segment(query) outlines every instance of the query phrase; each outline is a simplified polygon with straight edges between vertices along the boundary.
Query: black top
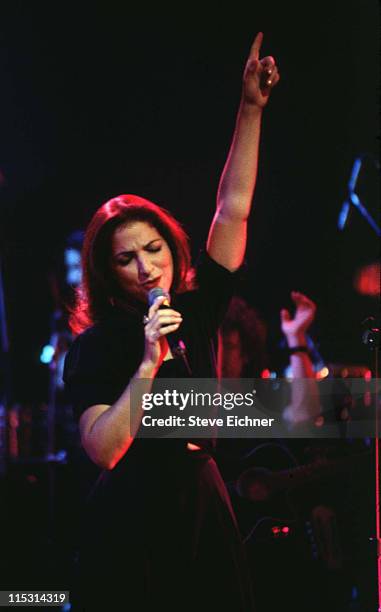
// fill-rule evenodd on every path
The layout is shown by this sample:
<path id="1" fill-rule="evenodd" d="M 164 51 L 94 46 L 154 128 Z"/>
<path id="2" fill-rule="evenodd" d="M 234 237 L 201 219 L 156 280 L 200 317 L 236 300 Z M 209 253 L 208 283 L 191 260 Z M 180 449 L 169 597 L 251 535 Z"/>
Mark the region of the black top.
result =
<path id="1" fill-rule="evenodd" d="M 128 312 L 113 308 L 109 317 L 88 329 L 76 338 L 67 355 L 65 363 L 64 378 L 77 420 L 88 407 L 97 404 L 113 404 L 120 396 L 137 370 L 143 358 L 144 346 L 144 329 L 142 319 L 142 312 L 134 311 Z M 181 337 L 187 346 L 187 355 L 193 378 L 216 377 L 216 361 L 217 331 L 229 304 L 238 273 L 231 273 L 203 252 L 196 268 L 196 289 L 174 296 L 172 306 L 182 314 Z M 157 375 L 161 377 L 174 377 L 185 376 L 177 359 L 163 362 Z"/>
<path id="2" fill-rule="evenodd" d="M 140 602 L 134 609 L 144 611 L 162 607 L 169 611 L 193 609 L 194 602 L 200 611 L 216 609 L 246 612 L 252 609 L 250 584 L 242 546 L 227 491 L 214 461 L 207 451 L 207 441 L 202 441 L 203 450 L 194 452 L 187 450 L 186 439 L 145 439 L 137 438 L 113 470 L 103 471 L 87 502 L 81 527 L 78 598 L 86 604 L 81 609 L 97 609 L 101 600 L 105 609 L 119 609 L 127 594 L 130 602 L 136 599 Z M 144 346 L 143 312 L 127 312 L 115 309 L 108 318 L 88 329 L 75 340 L 66 357 L 64 376 L 77 419 L 90 406 L 103 403 L 111 405 L 119 398 L 142 361 Z M 218 327 L 226 311 L 237 277 L 203 253 L 196 270 L 197 289 L 175 296 L 172 301 L 173 307 L 182 313 L 181 337 L 186 344 L 188 360 L 193 376 L 200 378 L 214 377 L 216 373 L 215 353 Z M 164 362 L 157 375 L 167 378 L 185 377 L 181 360 L 172 359 Z M 116 554 L 117 549 L 123 552 L 121 559 Z"/>

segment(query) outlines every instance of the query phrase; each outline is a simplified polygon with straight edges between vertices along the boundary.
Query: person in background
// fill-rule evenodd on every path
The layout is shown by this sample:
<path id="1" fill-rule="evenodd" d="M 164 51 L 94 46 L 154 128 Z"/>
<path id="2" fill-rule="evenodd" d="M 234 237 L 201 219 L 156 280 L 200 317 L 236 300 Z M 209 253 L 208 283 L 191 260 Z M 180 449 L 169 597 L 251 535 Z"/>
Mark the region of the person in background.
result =
<path id="1" fill-rule="evenodd" d="M 308 345 L 307 331 L 314 320 L 316 311 L 316 305 L 312 300 L 300 292 L 292 291 L 291 296 L 295 309 L 293 315 L 285 308 L 281 308 L 280 315 L 281 330 L 286 341 L 292 373 L 291 396 L 289 405 L 284 407 L 283 418 L 292 425 L 308 421 L 314 422 L 320 415 L 320 403 L 317 383 Z M 231 302 L 227 313 L 221 325 L 219 349 L 218 353 L 219 373 L 222 378 L 260 378 L 265 376 L 268 368 L 268 359 L 266 342 L 267 338 L 267 331 L 266 326 L 255 310 L 250 307 L 241 297 L 234 297 Z"/>
<path id="2" fill-rule="evenodd" d="M 300 292 L 291 292 L 295 312 L 280 309 L 280 324 L 290 361 L 287 372 L 291 372 L 289 404 L 280 407 L 289 426 L 290 438 L 264 438 L 218 439 L 216 459 L 228 488 L 247 551 L 252 574 L 258 581 L 256 605 L 258 612 L 274 612 L 285 605 L 297 612 L 326 610 L 330 612 L 347 611 L 351 595 L 361 585 L 357 598 L 367 602 L 369 595 L 369 583 L 358 566 L 357 556 L 361 550 L 358 523 L 366 524 L 368 518 L 356 498 L 369 480 L 369 458 L 363 441 L 314 438 L 312 434 L 323 426 L 323 417 L 340 425 L 343 416 L 339 410 L 332 415 L 325 404 L 327 398 L 319 398 L 319 382 L 315 373 L 308 332 L 317 312 L 314 302 Z M 219 370 L 222 378 L 265 378 L 270 375 L 267 347 L 267 327 L 255 310 L 239 297 L 233 297 L 220 329 Z M 298 424 L 311 421 L 310 436 L 298 436 Z M 341 391 L 336 401 L 342 410 L 347 397 Z M 289 478 L 290 487 L 282 478 L 288 471 L 296 477 L 294 482 Z M 304 578 L 296 583 L 296 575 Z M 278 588 L 272 589 L 274 582 Z"/>

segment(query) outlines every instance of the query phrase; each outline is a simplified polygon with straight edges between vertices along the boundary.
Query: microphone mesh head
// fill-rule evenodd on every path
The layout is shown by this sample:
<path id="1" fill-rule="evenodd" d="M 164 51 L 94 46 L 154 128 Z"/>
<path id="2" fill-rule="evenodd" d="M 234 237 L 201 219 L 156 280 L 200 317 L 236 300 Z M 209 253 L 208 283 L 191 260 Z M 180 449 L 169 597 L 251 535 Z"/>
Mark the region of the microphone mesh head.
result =
<path id="1" fill-rule="evenodd" d="M 165 296 L 169 301 L 170 295 L 160 287 L 155 287 L 149 291 L 148 296 L 148 301 L 149 307 L 151 307 L 157 298 L 160 297 Z"/>

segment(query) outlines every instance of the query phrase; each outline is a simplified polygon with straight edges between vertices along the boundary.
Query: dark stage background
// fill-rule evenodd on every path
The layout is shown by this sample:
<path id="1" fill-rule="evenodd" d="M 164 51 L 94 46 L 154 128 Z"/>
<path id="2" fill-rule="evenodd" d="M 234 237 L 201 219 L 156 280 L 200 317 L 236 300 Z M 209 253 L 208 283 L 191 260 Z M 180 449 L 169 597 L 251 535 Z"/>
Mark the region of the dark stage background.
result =
<path id="1" fill-rule="evenodd" d="M 1 252 L 10 348 L 10 401 L 35 403 L 48 400 L 49 369 L 38 360 L 42 347 L 49 340 L 51 315 L 55 308 L 51 279 L 61 273 L 64 241 L 70 232 L 84 227 L 97 207 L 112 195 L 134 192 L 168 208 L 183 222 L 192 239 L 194 256 L 204 243 L 214 209 L 216 188 L 232 136 L 245 60 L 257 30 L 265 32 L 262 54 L 276 57 L 282 77 L 265 112 L 255 204 L 250 223 L 247 280 L 242 292 L 273 328 L 279 326 L 279 309 L 290 304 L 288 295 L 293 288 L 304 292 L 317 302 L 318 312 L 313 334 L 326 363 L 372 365 L 373 356 L 361 341 L 363 318 L 379 313 L 379 298 L 357 294 L 352 284 L 358 267 L 375 261 L 379 254 L 378 238 L 358 212 L 353 210 L 343 233 L 337 230 L 337 218 L 346 194 L 346 186 L 355 156 L 366 154 L 358 182 L 358 193 L 366 208 L 379 220 L 379 121 L 379 4 L 370 0 L 333 1 L 320 3 L 230 3 L 226 6 L 199 7 L 189 4 L 174 8 L 142 6 L 140 13 L 132 3 L 75 4 L 13 2 L 2 6 L 0 66 L 2 89 L 0 100 L 0 162 Z"/>
<path id="2" fill-rule="evenodd" d="M 315 4 L 283 3 L 252 5 L 238 2 L 207 17 L 201 8 L 189 7 L 179 12 L 148 9 L 136 14 L 129 3 L 120 8 L 99 4 L 86 11 L 67 7 L 17 3 L 8 19 L 2 18 L 1 71 L 2 76 L 0 165 L 3 175 L 1 194 L 2 244 L 5 293 L 11 342 L 13 395 L 17 400 L 46 395 L 45 368 L 39 362 L 40 349 L 48 340 L 53 301 L 48 278 L 58 267 L 67 233 L 84 226 L 102 201 L 119 193 L 137 193 L 165 206 L 183 221 L 192 238 L 194 255 L 204 243 L 214 207 L 217 184 L 229 146 L 239 99 L 242 69 L 253 37 L 259 29 L 265 32 L 262 53 L 276 56 L 282 78 L 265 112 L 258 183 L 250 228 L 250 244 L 247 257 L 250 269 L 245 295 L 268 321 L 278 326 L 278 310 L 289 303 L 289 292 L 294 288 L 308 293 L 319 305 L 314 333 L 327 362 L 364 363 L 370 358 L 361 341 L 361 320 L 378 312 L 378 300 L 356 294 L 352 284 L 355 268 L 376 259 L 379 251 L 375 234 L 355 209 L 343 233 L 337 230 L 337 221 L 354 158 L 363 153 L 378 155 L 378 113 L 379 15 L 376 1 L 352 1 Z M 368 210 L 377 216 L 379 196 L 378 170 L 368 157 L 359 176 L 358 192 Z"/>

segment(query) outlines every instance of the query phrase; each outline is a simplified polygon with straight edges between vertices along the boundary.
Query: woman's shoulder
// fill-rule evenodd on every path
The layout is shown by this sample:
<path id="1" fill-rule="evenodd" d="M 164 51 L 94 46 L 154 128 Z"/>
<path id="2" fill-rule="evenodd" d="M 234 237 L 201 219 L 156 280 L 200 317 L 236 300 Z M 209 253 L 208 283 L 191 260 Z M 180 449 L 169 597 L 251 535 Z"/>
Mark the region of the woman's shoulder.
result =
<path id="1" fill-rule="evenodd" d="M 91 346 L 99 342 L 112 342 L 121 338 L 120 334 L 124 335 L 134 335 L 139 328 L 137 315 L 133 316 L 130 313 L 122 311 L 116 307 L 112 313 L 112 314 L 96 322 L 76 336 L 73 342 L 73 345 Z"/>
<path id="2" fill-rule="evenodd" d="M 87 328 L 75 337 L 68 352 L 81 348 L 85 349 L 86 347 L 90 348 L 102 341 L 106 339 L 107 332 L 107 328 L 104 323 L 98 322 Z"/>
<path id="3" fill-rule="evenodd" d="M 230 271 L 212 258 L 205 248 L 199 254 L 195 266 L 192 270 L 192 276 L 188 291 L 177 295 L 177 301 L 180 303 L 191 303 L 199 298 L 204 299 L 214 295 L 217 299 L 232 295 L 239 286 L 245 276 L 246 264 L 243 264 L 235 273 Z"/>
<path id="4" fill-rule="evenodd" d="M 104 333 L 103 326 L 97 323 L 88 328 L 74 338 L 73 342 L 69 348 L 65 358 L 64 379 L 68 380 L 80 370 L 93 369 L 96 362 L 105 353 L 105 342 L 106 338 Z"/>
<path id="5" fill-rule="evenodd" d="M 194 280 L 192 289 L 183 294 L 176 296 L 175 306 L 180 310 L 190 314 L 193 319 L 199 319 L 202 323 L 208 334 L 214 333 L 220 324 L 228 306 L 230 299 L 237 289 L 242 276 L 242 267 L 236 272 L 231 272 L 212 258 L 205 248 L 199 254 L 195 268 Z"/>
<path id="6" fill-rule="evenodd" d="M 79 372 L 83 373 L 109 370 L 111 368 L 115 368 L 115 364 L 121 363 L 125 364 L 132 360 L 132 355 L 139 354 L 139 348 L 141 344 L 142 326 L 132 325 L 128 318 L 114 317 L 96 323 L 85 330 L 74 339 L 68 351 L 65 361 L 65 373 L 67 377 Z"/>
<path id="7" fill-rule="evenodd" d="M 236 281 L 241 278 L 246 268 L 246 264 L 245 263 L 237 270 L 233 272 L 229 270 L 210 256 L 206 249 L 200 251 L 195 267 L 196 275 L 195 274 L 196 284 L 203 282 L 216 281 L 227 282 Z"/>

